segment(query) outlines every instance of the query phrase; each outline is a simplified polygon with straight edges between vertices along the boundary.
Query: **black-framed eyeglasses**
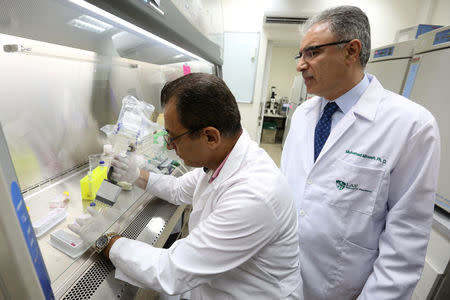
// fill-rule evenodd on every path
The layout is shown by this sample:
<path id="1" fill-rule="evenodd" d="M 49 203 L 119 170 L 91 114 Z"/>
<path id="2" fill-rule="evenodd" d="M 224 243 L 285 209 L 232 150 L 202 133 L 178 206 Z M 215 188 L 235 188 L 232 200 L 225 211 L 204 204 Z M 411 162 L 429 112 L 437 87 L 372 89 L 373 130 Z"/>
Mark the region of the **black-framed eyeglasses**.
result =
<path id="1" fill-rule="evenodd" d="M 346 40 L 344 41 L 340 41 L 313 46 L 308 47 L 305 49 L 299 52 L 299 54 L 294 57 L 297 61 L 301 59 L 303 57 L 304 60 L 308 60 L 313 58 L 319 53 L 318 50 L 319 49 L 323 47 L 348 43 L 352 40 Z"/>
<path id="2" fill-rule="evenodd" d="M 175 137 L 171 138 L 166 130 L 166 133 L 165 131 L 164 139 L 167 144 L 167 145 L 171 145 L 174 141 L 182 137 L 183 136 L 196 131 L 191 129 Z"/>

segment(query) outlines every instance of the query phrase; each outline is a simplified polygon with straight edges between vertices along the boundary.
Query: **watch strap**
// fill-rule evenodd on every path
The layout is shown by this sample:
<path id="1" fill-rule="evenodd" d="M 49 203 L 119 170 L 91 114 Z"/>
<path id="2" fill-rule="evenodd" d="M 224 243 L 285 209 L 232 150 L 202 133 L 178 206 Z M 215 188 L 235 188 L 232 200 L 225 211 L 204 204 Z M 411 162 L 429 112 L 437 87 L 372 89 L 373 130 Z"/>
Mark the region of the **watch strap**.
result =
<path id="1" fill-rule="evenodd" d="M 98 247 L 97 244 L 98 238 L 97 240 L 94 244 L 94 249 L 97 253 L 101 253 L 109 244 L 112 238 L 116 236 L 120 236 L 121 235 L 115 232 L 108 232 L 110 233 L 103 234 L 103 235 L 99 237 L 99 239 L 106 236 L 107 240 L 106 244 L 102 247 Z"/>

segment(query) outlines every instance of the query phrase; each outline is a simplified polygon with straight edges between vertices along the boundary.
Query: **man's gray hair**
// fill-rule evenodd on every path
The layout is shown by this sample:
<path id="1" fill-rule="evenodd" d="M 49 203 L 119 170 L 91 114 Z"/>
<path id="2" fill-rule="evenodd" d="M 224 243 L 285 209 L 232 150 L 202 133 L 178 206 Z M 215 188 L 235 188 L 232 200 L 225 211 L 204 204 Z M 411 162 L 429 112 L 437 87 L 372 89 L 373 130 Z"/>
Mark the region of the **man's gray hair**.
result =
<path id="1" fill-rule="evenodd" d="M 362 67 L 364 68 L 369 60 L 371 47 L 370 26 L 367 15 L 359 8 L 354 6 L 339 6 L 337 7 L 328 9 L 313 17 L 308 20 L 305 25 L 305 31 L 309 30 L 314 25 L 320 23 L 328 23 L 330 31 L 340 40 L 347 40 L 358 39 L 362 45 L 360 56 L 360 62 Z"/>

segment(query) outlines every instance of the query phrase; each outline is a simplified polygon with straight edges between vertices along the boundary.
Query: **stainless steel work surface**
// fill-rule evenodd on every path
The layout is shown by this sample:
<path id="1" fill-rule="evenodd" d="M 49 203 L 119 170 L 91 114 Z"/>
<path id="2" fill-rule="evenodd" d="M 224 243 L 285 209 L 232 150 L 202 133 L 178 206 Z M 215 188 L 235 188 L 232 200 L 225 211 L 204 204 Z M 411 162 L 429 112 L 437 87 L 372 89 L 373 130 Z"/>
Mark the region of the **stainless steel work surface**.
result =
<path id="1" fill-rule="evenodd" d="M 80 181 L 87 172 L 87 168 L 82 168 L 66 175 L 61 179 L 35 190 L 31 194 L 24 193 L 25 201 L 29 209 L 30 218 L 33 222 L 50 212 L 49 201 L 65 191 L 69 192 L 70 201 L 66 208 L 67 214 L 66 219 L 37 239 L 47 268 L 54 292 L 57 298 L 67 294 L 69 299 L 86 299 L 77 292 L 80 288 L 89 292 L 88 298 L 97 294 L 102 295 L 99 299 L 110 299 L 108 293 L 116 294 L 120 290 L 124 294 L 124 288 L 121 284 L 118 290 L 113 287 L 118 283 L 110 273 L 113 269 L 111 264 L 95 253 L 92 249 L 88 249 L 83 255 L 74 259 L 53 247 L 49 244 L 50 234 L 59 229 L 67 230 L 67 225 L 73 223 L 78 216 L 82 214 L 90 201 L 81 200 Z M 111 219 L 103 231 L 108 231 L 113 224 L 115 231 L 121 232 L 123 236 L 134 239 L 138 239 L 154 245 L 160 240 L 161 234 L 165 228 L 169 230 L 165 237 L 158 246 L 162 246 L 173 228 L 174 224 L 169 229 L 167 226 L 168 222 L 175 223 L 181 216 L 184 206 L 179 207 L 159 199 L 137 187 L 133 186 L 132 190 L 121 192 L 114 207 L 121 212 L 116 219 Z M 71 294 L 70 289 L 75 289 Z"/>
<path id="2" fill-rule="evenodd" d="M 69 280 L 58 290 L 54 292 L 57 299 L 65 299 L 69 300 L 82 299 L 134 299 L 139 289 L 136 287 L 114 278 L 114 267 L 111 262 L 102 256 L 95 253 L 91 256 L 89 268 L 80 275 L 74 276 L 75 280 Z M 180 218 L 185 206 L 176 206 L 160 199 L 154 198 L 142 208 L 132 221 L 122 233 L 123 236 L 132 239 L 136 239 L 158 247 L 163 245 L 178 219 Z"/>
<path id="3" fill-rule="evenodd" d="M 47 214 L 52 209 L 48 206 L 50 201 L 65 191 L 68 191 L 70 200 L 66 208 L 67 214 L 67 218 L 37 239 L 51 280 L 54 283 L 63 272 L 79 259 L 74 259 L 51 246 L 48 242 L 50 238 L 50 233 L 60 229 L 67 229 L 67 225 L 73 223 L 78 216 L 82 214 L 86 206 L 89 205 L 90 201 L 82 200 L 80 190 L 80 180 L 87 174 L 87 169 L 81 169 L 70 174 L 60 180 L 48 185 L 33 193 L 23 195 L 29 210 L 30 219 L 33 223 Z M 116 204 L 119 209 L 124 213 L 137 201 L 139 201 L 144 191 L 134 186 L 131 191 L 122 191 Z M 79 257 L 82 261 L 84 256 Z M 111 224 L 116 220 L 112 220 Z"/>

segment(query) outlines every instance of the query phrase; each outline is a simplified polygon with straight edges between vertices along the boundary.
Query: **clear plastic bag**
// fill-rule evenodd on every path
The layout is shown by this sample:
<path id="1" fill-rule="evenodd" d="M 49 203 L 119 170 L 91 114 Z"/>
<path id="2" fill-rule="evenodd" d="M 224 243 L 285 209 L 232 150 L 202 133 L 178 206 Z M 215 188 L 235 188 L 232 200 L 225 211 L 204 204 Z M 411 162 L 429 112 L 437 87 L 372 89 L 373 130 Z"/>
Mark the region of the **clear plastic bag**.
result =
<path id="1" fill-rule="evenodd" d="M 120 132 L 124 132 L 133 136 L 137 137 L 145 135 L 153 129 L 153 125 L 150 119 L 151 115 L 155 109 L 153 105 L 142 101 L 137 100 L 135 97 L 129 95 L 124 97 L 122 101 L 122 106 L 117 123 L 116 134 Z"/>
<path id="2" fill-rule="evenodd" d="M 152 159 L 155 157 L 167 156 L 166 151 L 166 146 L 164 140 L 158 138 L 164 130 L 160 125 L 151 121 L 150 118 L 155 108 L 150 104 L 139 100 L 132 96 L 128 95 L 122 99 L 122 107 L 116 125 L 104 125 L 101 129 L 106 135 L 108 140 L 113 146 L 113 154 L 118 155 L 123 154 L 130 150 L 134 151 L 138 154 L 142 155 L 147 159 Z"/>

